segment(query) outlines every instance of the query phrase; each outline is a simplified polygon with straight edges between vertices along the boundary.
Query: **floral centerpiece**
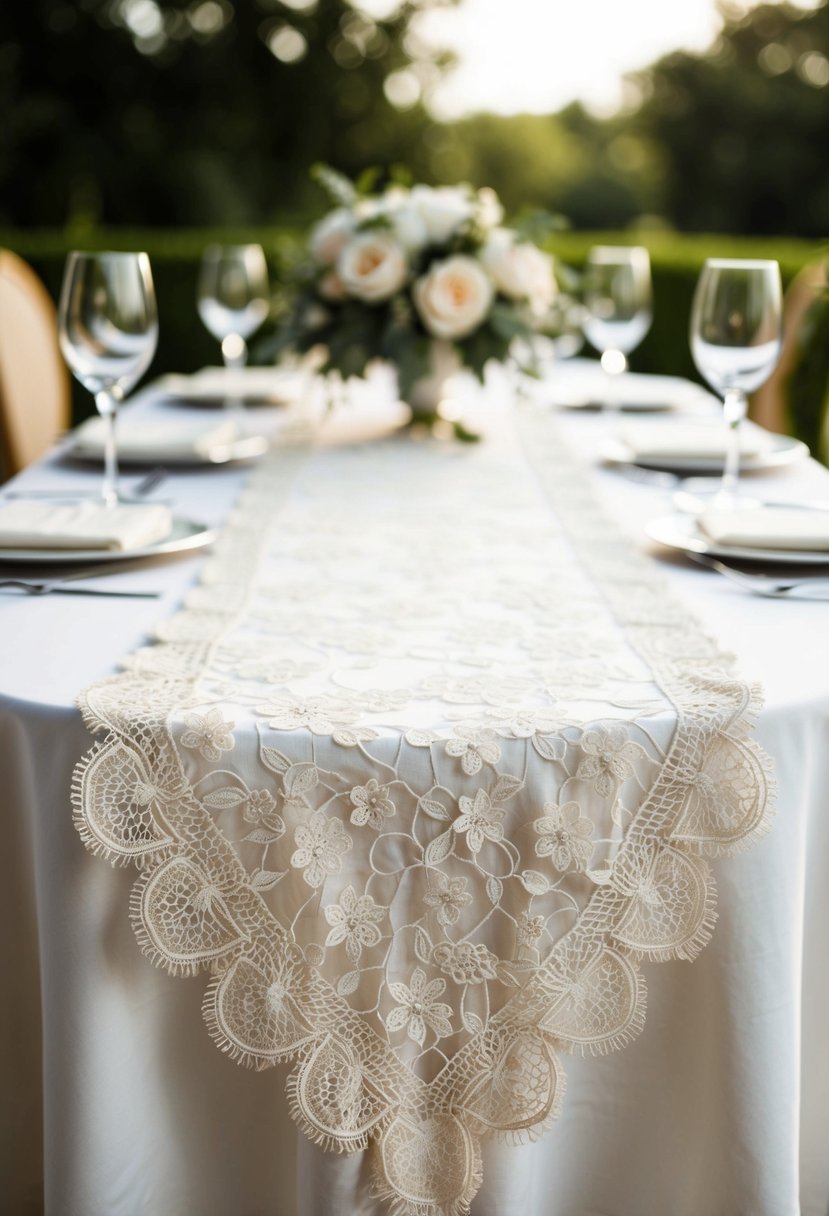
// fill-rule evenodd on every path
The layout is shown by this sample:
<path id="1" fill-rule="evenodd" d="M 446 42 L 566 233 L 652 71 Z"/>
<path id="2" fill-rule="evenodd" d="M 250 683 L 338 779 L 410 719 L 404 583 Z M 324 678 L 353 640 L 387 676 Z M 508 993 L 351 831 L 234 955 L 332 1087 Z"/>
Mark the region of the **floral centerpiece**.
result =
<path id="1" fill-rule="evenodd" d="M 530 239 L 529 230 L 503 225 L 503 210 L 494 191 L 465 185 L 434 187 L 393 182 L 381 192 L 362 191 L 329 168 L 319 168 L 316 175 L 338 204 L 312 228 L 297 292 L 292 299 L 279 338 L 280 346 L 304 352 L 318 345 L 326 350 L 323 371 L 337 371 L 344 377 L 364 374 L 370 360 L 388 360 L 397 370 L 400 397 L 411 406 L 415 417 L 428 422 L 437 419 L 444 378 L 463 365 L 482 378 L 488 360 L 505 361 L 516 339 L 530 339 L 542 331 L 556 292 L 553 260 Z"/>

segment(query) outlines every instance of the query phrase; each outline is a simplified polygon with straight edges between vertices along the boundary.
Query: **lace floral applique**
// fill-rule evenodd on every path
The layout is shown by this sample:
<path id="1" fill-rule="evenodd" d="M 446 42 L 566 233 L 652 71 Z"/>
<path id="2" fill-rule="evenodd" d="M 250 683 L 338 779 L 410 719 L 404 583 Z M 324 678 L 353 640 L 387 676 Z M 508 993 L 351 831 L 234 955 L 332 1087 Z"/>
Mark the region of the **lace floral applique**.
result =
<path id="1" fill-rule="evenodd" d="M 222 751 L 232 751 L 234 745 L 233 722 L 225 722 L 220 711 L 212 708 L 205 716 L 190 714 L 187 719 L 188 730 L 182 735 L 181 742 L 183 747 L 195 749 L 207 760 L 215 761 L 220 759 Z"/>
<path id="2" fill-rule="evenodd" d="M 349 886 L 342 891 L 337 905 L 329 905 L 324 910 L 326 920 L 332 927 L 325 941 L 327 947 L 344 943 L 348 957 L 355 964 L 359 962 L 363 947 L 375 946 L 382 939 L 378 924 L 387 915 L 387 909 L 377 906 L 370 895 L 356 896 L 353 887 Z"/>
<path id="3" fill-rule="evenodd" d="M 630 740 L 622 727 L 586 731 L 581 740 L 581 747 L 585 755 L 576 772 L 577 779 L 591 782 L 599 795 L 606 798 L 614 794 L 619 784 L 633 776 L 636 763 L 643 757 L 643 751 L 638 744 Z"/>
<path id="4" fill-rule="evenodd" d="M 301 824 L 296 828 L 294 839 L 297 847 L 290 860 L 291 866 L 303 870 L 303 877 L 308 884 L 315 888 L 320 886 L 328 875 L 339 873 L 342 868 L 342 855 L 352 848 L 352 842 L 339 819 L 329 819 L 322 811 L 317 811 L 311 817 L 307 824 Z"/>
<path id="5" fill-rule="evenodd" d="M 593 824 L 589 819 L 581 815 L 580 806 L 573 801 L 560 805 L 544 803 L 544 816 L 534 822 L 533 827 L 540 839 L 535 842 L 535 852 L 540 857 L 549 857 L 557 869 L 562 872 L 571 869 L 585 870 L 593 850 L 592 836 Z"/>
<path id="6" fill-rule="evenodd" d="M 450 878 L 440 870 L 435 870 L 430 873 L 430 886 L 423 895 L 423 901 L 426 906 L 435 910 L 437 919 L 440 924 L 447 927 L 456 924 L 462 910 L 472 902 L 472 895 L 468 892 L 466 878 Z"/>
<path id="7" fill-rule="evenodd" d="M 395 804 L 388 796 L 388 788 L 379 784 L 376 779 L 372 778 L 363 786 L 359 786 L 352 789 L 349 796 L 354 808 L 350 816 L 351 823 L 358 827 L 368 825 L 378 831 L 383 828 L 385 820 L 395 814 Z"/>
<path id="8" fill-rule="evenodd" d="M 451 1006 L 436 999 L 444 993 L 446 986 L 445 980 L 438 978 L 427 982 L 426 974 L 420 967 L 412 972 L 410 986 L 400 982 L 389 983 L 390 993 L 397 1006 L 388 1013 L 385 1026 L 390 1034 L 405 1028 L 409 1038 L 419 1045 L 423 1045 L 428 1027 L 438 1038 L 452 1034 L 451 1017 Z"/>

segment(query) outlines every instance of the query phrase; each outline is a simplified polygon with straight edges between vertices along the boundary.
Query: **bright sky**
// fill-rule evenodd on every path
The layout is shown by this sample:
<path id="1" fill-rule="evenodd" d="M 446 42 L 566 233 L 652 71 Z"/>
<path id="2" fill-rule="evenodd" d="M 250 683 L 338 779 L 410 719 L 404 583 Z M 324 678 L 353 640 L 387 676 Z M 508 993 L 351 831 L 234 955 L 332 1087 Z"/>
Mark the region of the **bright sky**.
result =
<path id="1" fill-rule="evenodd" d="M 430 38 L 457 51 L 462 62 L 440 87 L 431 106 L 442 119 L 478 111 L 553 113 L 577 97 L 601 113 L 615 109 L 622 100 L 622 74 L 645 66 L 664 53 L 675 49 L 704 50 L 712 43 L 721 23 L 713 0 L 463 0 L 457 8 L 429 10 L 421 18 Z M 819 0 L 799 0 L 799 7 L 814 7 Z M 751 0 L 739 0 L 739 8 L 752 8 Z"/>

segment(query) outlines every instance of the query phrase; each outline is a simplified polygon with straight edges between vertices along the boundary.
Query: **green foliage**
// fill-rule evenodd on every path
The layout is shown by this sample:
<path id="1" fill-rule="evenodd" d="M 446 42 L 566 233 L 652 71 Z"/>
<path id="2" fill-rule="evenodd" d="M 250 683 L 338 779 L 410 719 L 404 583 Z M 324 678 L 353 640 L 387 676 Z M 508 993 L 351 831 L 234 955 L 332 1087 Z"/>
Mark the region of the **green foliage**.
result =
<path id="1" fill-rule="evenodd" d="M 746 13 L 722 8 L 726 18 L 722 33 L 711 51 L 701 56 L 676 51 L 637 76 L 641 105 L 630 121 L 631 130 L 659 147 L 665 170 L 661 209 L 676 226 L 688 231 L 732 231 L 744 233 L 796 233 L 805 237 L 825 237 L 829 231 L 829 184 L 826 173 L 826 150 L 829 140 L 829 6 L 825 1 L 811 12 L 788 4 L 763 4 Z"/>
<path id="2" fill-rule="evenodd" d="M 311 179 L 326 192 L 330 200 L 336 205 L 344 207 L 351 207 L 357 199 L 364 174 L 355 185 L 349 178 L 333 169 L 330 165 L 318 162 L 311 166 L 310 173 Z M 370 173 L 374 171 L 365 171 Z"/>

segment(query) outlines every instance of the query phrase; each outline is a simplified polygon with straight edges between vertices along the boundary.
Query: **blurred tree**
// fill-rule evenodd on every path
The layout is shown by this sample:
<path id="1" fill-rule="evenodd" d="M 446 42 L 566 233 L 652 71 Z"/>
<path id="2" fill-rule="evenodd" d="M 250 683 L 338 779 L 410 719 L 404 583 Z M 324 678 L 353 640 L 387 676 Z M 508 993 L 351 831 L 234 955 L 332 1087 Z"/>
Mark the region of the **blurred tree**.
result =
<path id="1" fill-rule="evenodd" d="M 369 164 L 407 163 L 422 180 L 494 185 L 510 211 L 541 207 L 566 213 L 576 228 L 621 228 L 655 215 L 680 230 L 824 237 L 829 229 L 829 176 L 824 168 L 829 131 L 829 0 L 808 11 L 779 2 L 744 11 L 721 2 L 723 29 L 715 45 L 703 55 L 677 52 L 630 78 L 635 100 L 612 119 L 597 119 L 576 102 L 555 116 L 482 114 L 444 125 L 429 117 L 428 92 L 451 59 L 420 36 L 418 21 L 425 8 L 464 0 L 73 0 L 0 0 L 0 104 L 5 121 L 0 146 L 0 225 L 241 225 L 304 217 L 324 205 L 306 170 L 321 159 L 354 176 Z"/>
<path id="2" fill-rule="evenodd" d="M 662 148 L 666 168 L 663 209 L 677 227 L 687 231 L 729 231 L 756 234 L 784 233 L 806 237 L 825 237 L 829 229 L 829 177 L 826 166 L 826 150 L 829 145 L 829 1 L 809 11 L 786 4 L 764 4 L 746 13 L 724 2 L 719 5 L 725 23 L 716 45 L 705 55 L 673 53 L 633 78 L 642 98 L 638 111 L 631 119 L 631 129 Z"/>
<path id="3" fill-rule="evenodd" d="M 594 118 L 576 102 L 557 115 L 512 115 L 479 114 L 426 131 L 415 161 L 418 173 L 436 181 L 450 182 L 463 178 L 478 186 L 495 185 L 508 211 L 543 208 L 566 215 L 576 228 L 622 228 L 656 209 L 661 199 L 662 165 L 660 149 L 630 129 L 627 118 L 604 120 Z"/>
<path id="4" fill-rule="evenodd" d="M 373 17 L 353 0 L 138 0 L 23 0 L 0 5 L 0 95 L 5 129 L 0 154 L 0 223 L 21 226 L 88 223 L 163 224 L 259 223 L 304 205 L 309 196 L 308 165 L 322 159 L 353 175 L 367 164 L 408 159 L 428 123 L 421 92 L 449 60 L 440 50 L 410 53 L 406 36 L 413 17 L 426 6 L 457 0 L 402 0 L 384 16 Z"/>

